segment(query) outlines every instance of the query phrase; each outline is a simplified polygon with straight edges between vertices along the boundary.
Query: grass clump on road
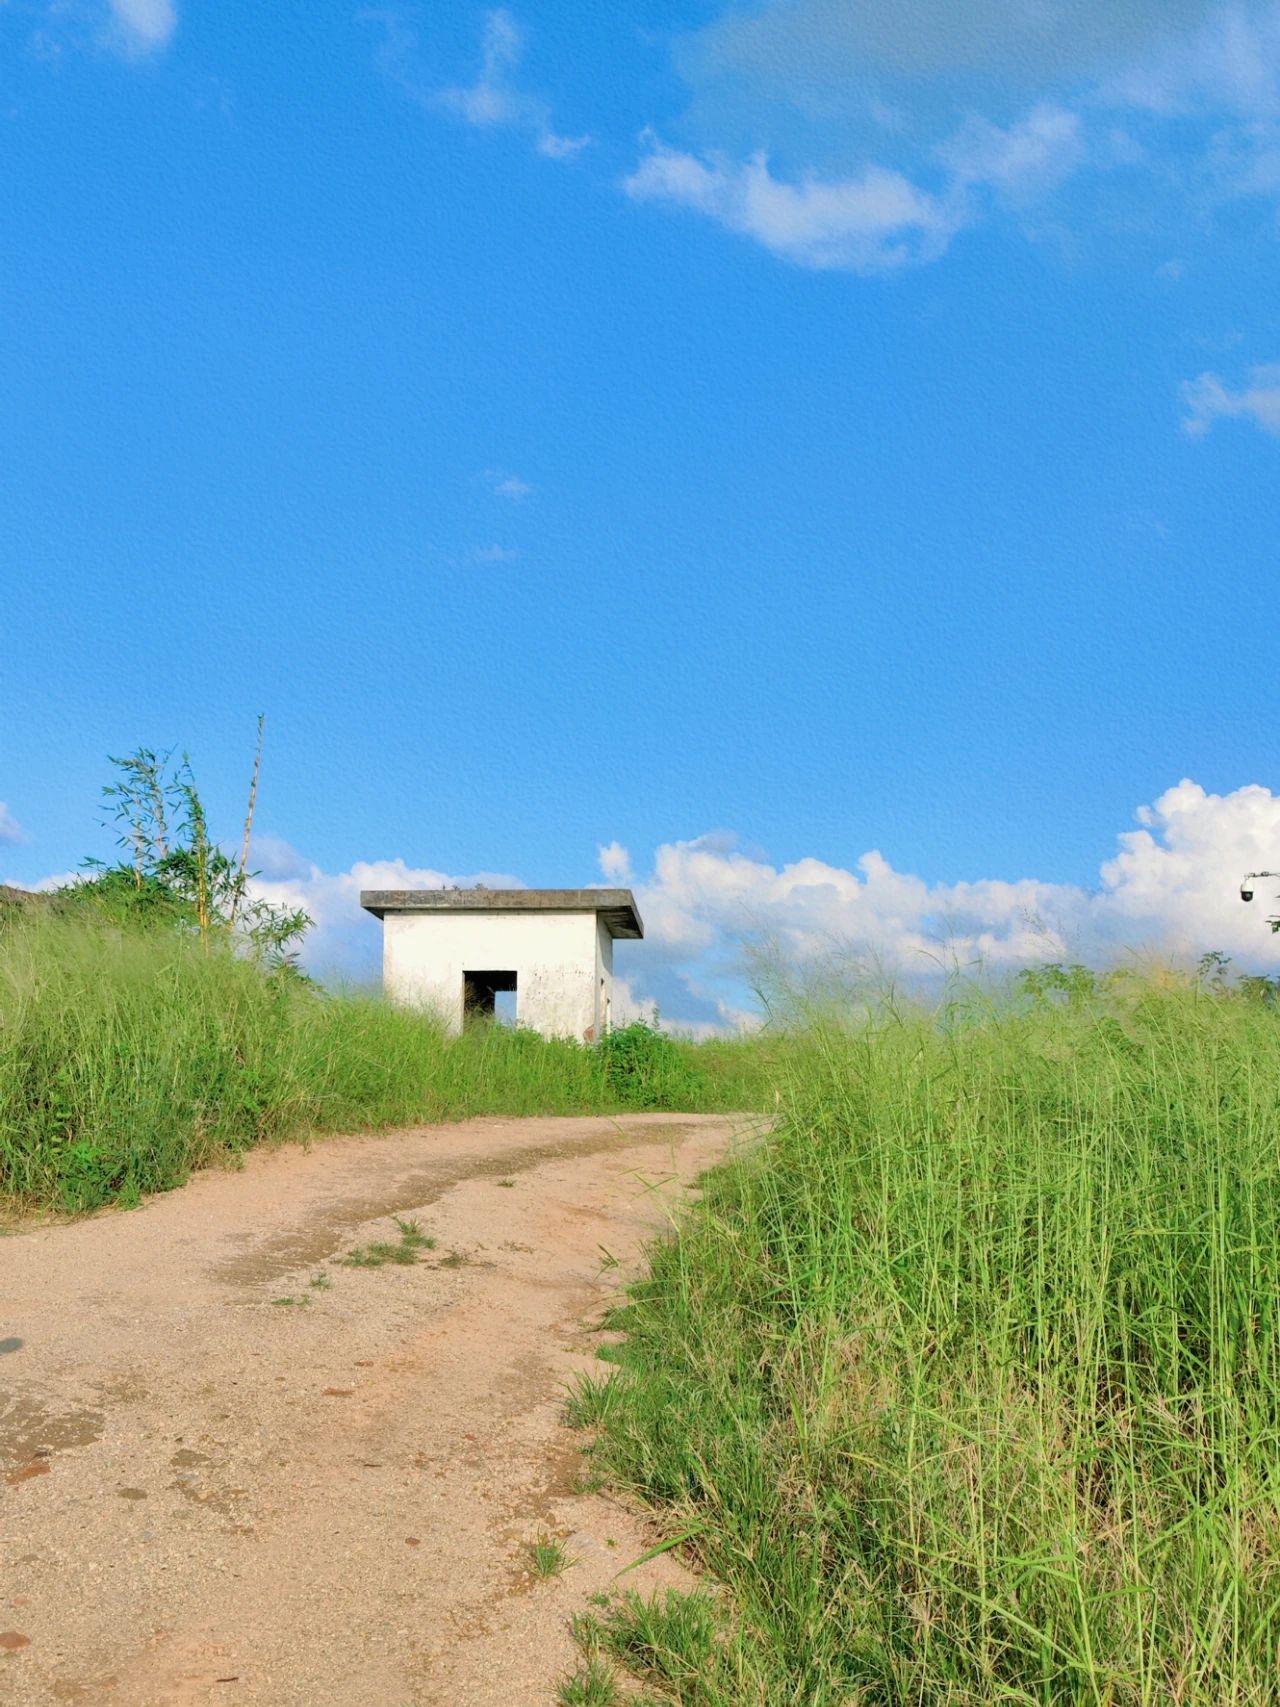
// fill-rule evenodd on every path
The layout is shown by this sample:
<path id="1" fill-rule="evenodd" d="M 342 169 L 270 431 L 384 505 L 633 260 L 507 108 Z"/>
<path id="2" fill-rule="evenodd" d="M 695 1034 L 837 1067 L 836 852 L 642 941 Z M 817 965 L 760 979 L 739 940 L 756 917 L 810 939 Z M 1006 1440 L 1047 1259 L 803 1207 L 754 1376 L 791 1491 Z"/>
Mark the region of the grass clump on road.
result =
<path id="1" fill-rule="evenodd" d="M 1280 1024 L 1266 1003 L 1184 984 L 1122 980 L 1057 996 L 1050 981 L 1020 1003 L 955 1002 L 941 1017 L 896 1007 L 857 1024 L 816 1016 L 786 1078 L 779 1124 L 765 1144 L 716 1172 L 677 1238 L 653 1247 L 651 1274 L 631 1291 L 622 1373 L 600 1395 L 579 1389 L 570 1409 L 600 1430 L 592 1462 L 661 1509 L 697 1560 L 724 1583 L 727 1614 L 689 1620 L 630 1604 L 607 1650 L 684 1707 L 1013 1702 L 1201 1707 L 1274 1702 L 1280 1626 Z"/>
<path id="2" fill-rule="evenodd" d="M 544 1581 L 560 1576 L 574 1563 L 562 1541 L 556 1537 L 543 1535 L 534 1540 L 526 1547 L 526 1556 L 529 1569 L 535 1580 Z"/>
<path id="3" fill-rule="evenodd" d="M 422 1251 L 435 1249 L 436 1238 L 422 1234 L 419 1222 L 395 1218 L 399 1235 L 398 1239 L 373 1241 L 363 1246 L 355 1247 L 338 1260 L 344 1267 L 373 1268 L 391 1264 L 406 1266 L 416 1264 Z"/>

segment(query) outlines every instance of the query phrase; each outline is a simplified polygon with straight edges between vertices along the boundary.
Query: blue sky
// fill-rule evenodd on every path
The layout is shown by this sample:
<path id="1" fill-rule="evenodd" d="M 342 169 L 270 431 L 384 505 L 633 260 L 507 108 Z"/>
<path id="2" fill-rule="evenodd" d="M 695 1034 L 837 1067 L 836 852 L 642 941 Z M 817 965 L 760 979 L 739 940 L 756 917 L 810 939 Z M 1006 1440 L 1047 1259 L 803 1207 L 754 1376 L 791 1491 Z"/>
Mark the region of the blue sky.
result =
<path id="1" fill-rule="evenodd" d="M 1273 574 L 1280 449 L 1280 5 L 992 0 L 759 0 L 752 5 L 265 7 L 255 0 L 9 0 L 0 7 L 0 115 L 5 187 L 0 264 L 0 489 L 6 637 L 0 696 L 0 877 L 35 884 L 104 849 L 95 803 L 109 754 L 144 744 L 189 748 L 216 822 L 236 834 L 258 711 L 268 716 L 258 858 L 267 884 L 313 907 L 316 964 L 364 974 L 378 939 L 353 902 L 363 873 L 577 885 L 607 874 L 634 880 L 654 929 L 622 966 L 635 994 L 694 1024 L 732 1017 L 747 1003 L 733 965 L 742 933 L 763 930 L 799 954 L 836 939 L 915 957 L 943 945 L 996 961 L 1087 947 L 1229 948 L 1243 965 L 1280 966 L 1261 916 L 1232 895 L 1241 868 L 1280 863 Z"/>

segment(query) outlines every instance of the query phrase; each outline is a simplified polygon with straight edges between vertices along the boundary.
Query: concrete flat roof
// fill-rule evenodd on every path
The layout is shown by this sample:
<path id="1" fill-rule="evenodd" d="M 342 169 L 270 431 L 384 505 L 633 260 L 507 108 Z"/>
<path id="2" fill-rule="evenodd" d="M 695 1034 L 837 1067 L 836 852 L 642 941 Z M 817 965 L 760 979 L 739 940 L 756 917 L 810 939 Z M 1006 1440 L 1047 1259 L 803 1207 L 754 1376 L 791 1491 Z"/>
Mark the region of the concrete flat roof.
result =
<path id="1" fill-rule="evenodd" d="M 422 889 L 360 892 L 360 906 L 381 919 L 389 913 L 478 912 L 504 911 L 534 913 L 592 912 L 599 917 L 614 938 L 643 938 L 643 923 L 629 888 L 551 889 Z"/>

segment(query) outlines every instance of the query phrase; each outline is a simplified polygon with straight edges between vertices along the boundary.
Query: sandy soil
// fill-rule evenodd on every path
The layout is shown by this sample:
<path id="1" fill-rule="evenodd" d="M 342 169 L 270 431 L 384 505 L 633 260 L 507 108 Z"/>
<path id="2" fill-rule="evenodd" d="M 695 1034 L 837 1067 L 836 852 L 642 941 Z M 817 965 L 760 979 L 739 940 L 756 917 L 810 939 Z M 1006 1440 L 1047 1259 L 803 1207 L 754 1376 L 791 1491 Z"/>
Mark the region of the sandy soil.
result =
<path id="1" fill-rule="evenodd" d="M 251 1154 L 242 1172 L 211 1172 L 137 1210 L 0 1238 L 0 1700 L 14 1707 L 83 1703 L 114 1707 L 543 1707 L 574 1660 L 567 1620 L 653 1542 L 642 1518 L 601 1495 L 579 1493 L 579 1440 L 560 1423 L 560 1389 L 578 1368 L 595 1368 L 593 1325 L 669 1205 L 730 1140 L 735 1123 L 714 1117 L 640 1116 L 614 1119 L 486 1120 Z M 365 1241 L 396 1236 L 392 1216 L 416 1218 L 439 1243 L 414 1266 L 344 1267 L 336 1259 Z M 542 1534 L 561 1536 L 575 1563 L 557 1579 L 534 1581 L 524 1548 Z M 679 1577 L 667 1555 L 622 1579 L 642 1589 Z"/>

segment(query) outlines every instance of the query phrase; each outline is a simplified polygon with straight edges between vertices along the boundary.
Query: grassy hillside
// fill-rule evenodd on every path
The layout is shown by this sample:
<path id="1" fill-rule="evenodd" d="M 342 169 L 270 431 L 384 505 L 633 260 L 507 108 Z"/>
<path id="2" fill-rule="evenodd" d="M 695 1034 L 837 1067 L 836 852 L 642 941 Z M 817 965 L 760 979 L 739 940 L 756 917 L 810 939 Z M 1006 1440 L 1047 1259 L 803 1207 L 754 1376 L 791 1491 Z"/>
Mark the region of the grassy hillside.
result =
<path id="1" fill-rule="evenodd" d="M 608 1666 L 618 1660 L 684 1707 L 847 1707 L 896 1703 L 1273 1704 L 1280 1647 L 1280 1018 L 1258 999 L 1148 982 L 1023 1004 L 954 1006 L 943 1019 L 900 1011 L 857 1025 L 816 1019 L 784 1076 L 782 1121 L 766 1145 L 719 1172 L 679 1239 L 652 1251 L 652 1272 L 613 1321 L 628 1334 L 613 1381 L 573 1397 L 576 1420 L 600 1425 L 599 1466 L 654 1505 L 728 1591 L 722 1605 L 704 1597 L 619 1606 L 580 1631 L 589 1655 L 564 1700 L 613 1701 Z"/>
<path id="2" fill-rule="evenodd" d="M 631 1108 L 709 1109 L 756 1105 L 764 1096 L 760 1049 L 746 1044 L 687 1045 L 640 1028 L 618 1032 L 595 1050 L 489 1025 L 450 1040 L 429 1020 L 365 995 L 328 995 L 164 925 L 116 923 L 25 907 L 0 920 L 0 1197 L 21 1204 L 79 1210 L 177 1185 L 197 1166 L 272 1138 L 489 1114 L 574 1113 Z"/>

